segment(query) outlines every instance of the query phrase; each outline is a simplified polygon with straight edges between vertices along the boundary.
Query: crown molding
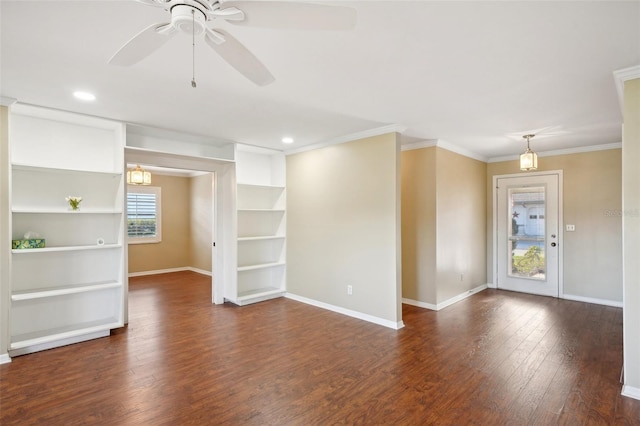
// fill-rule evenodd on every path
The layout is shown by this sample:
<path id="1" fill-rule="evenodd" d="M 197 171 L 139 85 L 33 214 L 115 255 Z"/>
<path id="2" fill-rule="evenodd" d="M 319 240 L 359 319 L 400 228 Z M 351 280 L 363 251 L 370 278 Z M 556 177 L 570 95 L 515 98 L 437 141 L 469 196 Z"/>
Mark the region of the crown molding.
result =
<path id="1" fill-rule="evenodd" d="M 617 91 L 620 110 L 624 113 L 624 82 L 630 80 L 640 78 L 640 64 L 635 66 L 615 71 L 613 73 Z"/>
<path id="2" fill-rule="evenodd" d="M 437 140 L 437 146 L 439 147 L 466 157 L 477 160 L 483 162 L 487 162 L 488 158 L 467 149 L 458 146 L 449 142 L 442 140 Z"/>
<path id="3" fill-rule="evenodd" d="M 9 97 L 1 96 L 0 97 L 0 106 L 5 106 L 7 107 L 17 102 L 17 99 Z"/>
<path id="4" fill-rule="evenodd" d="M 407 151 L 425 148 L 433 147 L 437 146 L 438 140 L 436 139 L 427 139 L 429 140 L 425 140 L 408 144 L 405 144 L 401 145 L 401 151 Z"/>
<path id="5" fill-rule="evenodd" d="M 622 142 L 615 143 L 596 145 L 579 147 L 547 151 L 537 152 L 538 157 L 546 157 L 562 155 L 566 155 L 601 151 L 622 148 Z M 489 163 L 517 160 L 519 159 L 519 154 L 514 155 L 494 157 L 489 158 L 486 162 Z"/>
<path id="6" fill-rule="evenodd" d="M 349 142 L 357 140 L 389 133 L 399 133 L 405 130 L 405 127 L 396 124 L 392 124 L 363 131 L 341 136 L 321 142 L 301 147 L 288 150 L 285 151 L 285 155 L 290 155 L 322 148 L 330 146 Z"/>
<path id="7" fill-rule="evenodd" d="M 433 147 L 438 147 L 478 161 L 487 162 L 487 157 L 481 155 L 446 141 L 438 139 L 431 140 L 426 140 L 404 145 L 402 145 L 401 150 L 404 151 Z"/>

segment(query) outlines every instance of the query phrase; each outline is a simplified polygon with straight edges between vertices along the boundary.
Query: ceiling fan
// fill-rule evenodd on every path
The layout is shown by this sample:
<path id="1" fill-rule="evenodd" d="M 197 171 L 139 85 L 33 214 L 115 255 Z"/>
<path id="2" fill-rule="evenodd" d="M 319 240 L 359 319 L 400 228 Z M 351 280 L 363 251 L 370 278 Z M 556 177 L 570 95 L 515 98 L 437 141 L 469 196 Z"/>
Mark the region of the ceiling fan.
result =
<path id="1" fill-rule="evenodd" d="M 206 43 L 228 63 L 240 73 L 259 86 L 264 86 L 274 81 L 274 77 L 260 60 L 235 38 L 222 29 L 212 28 L 208 25 L 218 20 L 223 20 L 232 24 L 257 27 L 286 29 L 335 30 L 347 30 L 355 27 L 356 17 L 356 10 L 349 7 L 288 1 L 240 0 L 135 0 L 141 3 L 165 9 L 171 16 L 170 22 L 152 24 L 140 32 L 121 47 L 109 60 L 109 64 L 125 66 L 133 65 L 158 49 L 180 31 L 194 37 L 203 36 Z"/>

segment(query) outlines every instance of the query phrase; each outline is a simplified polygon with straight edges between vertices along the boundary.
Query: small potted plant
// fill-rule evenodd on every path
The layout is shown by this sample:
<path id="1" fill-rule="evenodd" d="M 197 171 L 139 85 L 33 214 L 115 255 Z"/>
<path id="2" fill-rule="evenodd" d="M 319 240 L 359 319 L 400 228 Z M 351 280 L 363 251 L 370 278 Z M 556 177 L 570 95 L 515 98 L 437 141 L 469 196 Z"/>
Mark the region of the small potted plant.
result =
<path id="1" fill-rule="evenodd" d="M 67 196 L 65 199 L 68 203 L 71 209 L 71 210 L 75 211 L 79 210 L 80 204 L 82 200 L 82 196 Z"/>

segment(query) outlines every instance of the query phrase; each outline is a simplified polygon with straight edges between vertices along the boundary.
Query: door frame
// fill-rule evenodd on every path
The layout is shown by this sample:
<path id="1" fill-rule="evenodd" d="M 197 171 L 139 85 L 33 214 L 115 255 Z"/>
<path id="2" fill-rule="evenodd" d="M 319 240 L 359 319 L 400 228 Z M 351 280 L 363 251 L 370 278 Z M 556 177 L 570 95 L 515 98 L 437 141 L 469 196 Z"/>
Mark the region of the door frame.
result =
<path id="1" fill-rule="evenodd" d="M 493 260 L 492 258 L 493 281 L 492 288 L 498 288 L 498 211 L 497 207 L 498 203 L 497 183 L 497 179 L 556 175 L 558 179 L 558 242 L 560 249 L 558 252 L 558 298 L 564 299 L 564 288 L 563 284 L 564 274 L 564 263 L 563 259 L 564 247 L 564 231 L 563 208 L 563 170 L 548 170 L 550 171 L 528 172 L 511 174 L 497 175 L 492 176 L 492 217 L 492 252 Z"/>
<path id="2" fill-rule="evenodd" d="M 236 180 L 235 175 L 235 161 L 176 154 L 148 149 L 141 149 L 133 147 L 125 147 L 124 163 L 125 169 L 127 162 L 146 164 L 152 166 L 173 168 L 212 173 L 212 241 L 216 245 L 212 247 L 212 304 L 224 304 L 224 296 L 235 277 L 236 268 L 235 235 L 236 220 L 235 189 Z M 124 305 L 125 323 L 128 322 L 128 248 L 125 242 L 124 261 L 125 272 Z M 123 195 L 126 199 L 126 187 Z"/>

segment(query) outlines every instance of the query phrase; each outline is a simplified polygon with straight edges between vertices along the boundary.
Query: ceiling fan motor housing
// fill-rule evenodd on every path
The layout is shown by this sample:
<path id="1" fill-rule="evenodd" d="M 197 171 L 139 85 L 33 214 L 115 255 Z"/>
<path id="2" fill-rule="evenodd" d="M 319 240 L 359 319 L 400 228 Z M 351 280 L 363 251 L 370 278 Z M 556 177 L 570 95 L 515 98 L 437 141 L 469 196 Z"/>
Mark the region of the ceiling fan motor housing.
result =
<path id="1" fill-rule="evenodd" d="M 186 4 L 177 4 L 171 8 L 171 23 L 174 28 L 182 32 L 189 34 L 200 35 L 204 33 L 205 31 L 206 16 L 204 12 L 197 7 L 184 3 Z"/>

